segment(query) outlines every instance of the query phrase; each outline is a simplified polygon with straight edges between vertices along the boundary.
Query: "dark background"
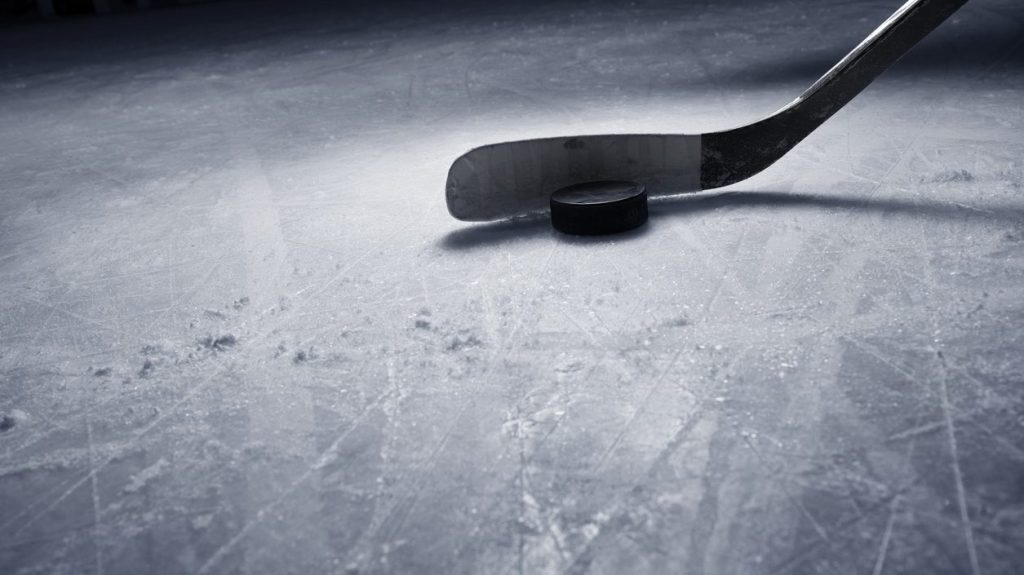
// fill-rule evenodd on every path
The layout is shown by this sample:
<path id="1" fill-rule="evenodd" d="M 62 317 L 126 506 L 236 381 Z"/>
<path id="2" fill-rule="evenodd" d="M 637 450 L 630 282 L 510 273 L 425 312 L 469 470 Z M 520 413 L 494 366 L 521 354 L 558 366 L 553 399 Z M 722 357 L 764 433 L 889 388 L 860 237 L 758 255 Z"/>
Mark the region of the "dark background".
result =
<path id="1" fill-rule="evenodd" d="M 604 0 L 586 0 L 490 2 L 479 0 L 406 1 L 256 0 L 151 0 L 150 8 L 138 9 L 136 0 L 111 0 L 111 13 L 95 14 L 92 0 L 56 0 L 57 16 L 40 17 L 32 0 L 0 0 L 0 69 L 12 75 L 43 73 L 64 67 L 125 61 L 148 57 L 197 55 L 211 50 L 242 49 L 259 42 L 304 39 L 327 48 L 348 33 L 372 29 L 405 33 L 421 29 L 444 34 L 464 26 L 496 25 L 498 34 L 514 34 L 517 24 L 542 25 L 549 15 L 568 16 L 617 11 L 622 3 Z M 742 66 L 727 58 L 709 58 L 701 81 L 720 86 L 812 80 L 824 72 L 898 6 L 899 1 L 862 0 L 834 3 L 800 0 L 773 3 L 760 0 L 725 0 L 717 2 L 683 2 L 643 1 L 630 4 L 633 11 L 655 10 L 682 21 L 701 17 L 710 9 L 731 19 L 736 34 L 761 36 L 754 45 L 722 45 L 721 54 L 743 51 Z M 975 0 L 970 5 L 998 25 L 952 28 L 960 16 L 938 33 L 927 38 L 902 61 L 892 74 L 982 69 L 998 60 L 1000 66 L 1024 67 L 1024 51 L 1016 41 L 1024 24 L 1024 3 L 989 5 L 983 0 Z M 766 29 L 750 14 L 767 9 L 784 15 L 785 29 Z M 815 25 L 832 20 L 837 7 L 858 17 L 845 19 L 843 27 Z M 623 35 L 635 34 L 642 29 L 634 25 L 624 27 Z M 793 50 L 795 37 L 800 49 Z M 663 60 L 672 54 L 658 54 Z"/>

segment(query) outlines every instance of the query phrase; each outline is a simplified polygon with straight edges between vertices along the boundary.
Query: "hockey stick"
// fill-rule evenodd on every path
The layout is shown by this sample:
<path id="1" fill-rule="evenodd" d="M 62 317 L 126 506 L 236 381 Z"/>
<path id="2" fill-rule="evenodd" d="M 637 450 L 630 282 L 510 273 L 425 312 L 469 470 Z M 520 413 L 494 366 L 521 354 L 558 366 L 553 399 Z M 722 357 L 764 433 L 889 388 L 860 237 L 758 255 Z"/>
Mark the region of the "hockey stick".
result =
<path id="1" fill-rule="evenodd" d="M 769 167 L 854 97 L 911 48 L 968 1 L 964 0 L 909 0 L 793 102 L 764 119 L 729 130 L 695 135 L 636 134 L 575 136 L 515 141 L 477 147 L 455 160 L 448 173 L 446 196 L 449 213 L 462 221 L 488 221 L 546 209 L 552 191 L 578 182 L 598 180 L 631 180 L 645 185 L 650 196 L 663 196 L 720 187 L 742 181 Z"/>

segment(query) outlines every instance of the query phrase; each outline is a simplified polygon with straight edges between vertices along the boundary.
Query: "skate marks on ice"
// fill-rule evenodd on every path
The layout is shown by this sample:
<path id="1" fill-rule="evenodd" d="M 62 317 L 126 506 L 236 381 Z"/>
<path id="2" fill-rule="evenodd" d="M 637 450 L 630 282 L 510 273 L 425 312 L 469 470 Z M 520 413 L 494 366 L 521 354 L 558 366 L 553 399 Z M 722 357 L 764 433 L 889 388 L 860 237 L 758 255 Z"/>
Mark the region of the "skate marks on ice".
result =
<path id="1" fill-rule="evenodd" d="M 181 57 L 177 43 L 152 42 L 150 56 L 170 65 L 157 74 L 131 58 L 85 74 L 28 74 L 4 86 L 3 182 L 18 193 L 0 194 L 0 386 L 0 490 L 3 570 L 326 572 L 1000 572 L 1019 562 L 1021 448 L 1020 282 L 1024 267 L 1018 52 L 997 29 L 989 66 L 958 51 L 946 77 L 932 61 L 893 70 L 780 164 L 739 190 L 652 203 L 653 218 L 641 235 L 593 242 L 553 240 L 544 220 L 492 228 L 456 227 L 437 200 L 447 161 L 474 142 L 585 127 L 598 115 L 609 129 L 678 122 L 681 130 L 719 126 L 777 106 L 819 72 L 705 101 L 705 88 L 746 65 L 749 54 L 723 52 L 789 44 L 763 35 L 773 17 L 786 38 L 816 33 L 818 18 L 853 19 L 855 6 L 817 2 L 806 23 L 786 24 L 784 6 L 738 20 L 734 8 L 703 5 L 690 22 L 660 3 L 582 12 L 555 5 L 476 21 L 469 15 L 422 28 L 359 28 L 240 41 L 207 58 Z M 934 48 L 968 41 L 1013 4 L 971 5 Z M 569 40 L 580 45 L 571 66 L 548 55 Z"/>

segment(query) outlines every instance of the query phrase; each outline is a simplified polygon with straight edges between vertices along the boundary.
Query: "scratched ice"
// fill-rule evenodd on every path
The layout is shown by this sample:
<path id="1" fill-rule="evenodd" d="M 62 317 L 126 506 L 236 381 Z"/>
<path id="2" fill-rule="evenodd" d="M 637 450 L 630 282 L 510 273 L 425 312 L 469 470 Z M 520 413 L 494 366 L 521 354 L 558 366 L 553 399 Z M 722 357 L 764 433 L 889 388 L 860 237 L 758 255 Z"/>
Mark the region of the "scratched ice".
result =
<path id="1" fill-rule="evenodd" d="M 605 131 L 695 132 L 728 127 L 770 113 L 794 97 L 900 3 L 836 1 L 679 3 L 652 2 L 421 3 L 395 10 L 341 10 L 333 2 L 216 3 L 172 10 L 5 27 L 0 42 L 0 572 L 163 573 L 1008 573 L 1024 561 L 1024 331 L 1024 5 L 1014 0 L 974 1 L 776 166 L 733 189 L 656 203 L 644 232 L 605 240 L 567 241 L 541 220 L 468 226 L 446 214 L 442 187 L 449 162 L 472 146 L 514 138 Z"/>

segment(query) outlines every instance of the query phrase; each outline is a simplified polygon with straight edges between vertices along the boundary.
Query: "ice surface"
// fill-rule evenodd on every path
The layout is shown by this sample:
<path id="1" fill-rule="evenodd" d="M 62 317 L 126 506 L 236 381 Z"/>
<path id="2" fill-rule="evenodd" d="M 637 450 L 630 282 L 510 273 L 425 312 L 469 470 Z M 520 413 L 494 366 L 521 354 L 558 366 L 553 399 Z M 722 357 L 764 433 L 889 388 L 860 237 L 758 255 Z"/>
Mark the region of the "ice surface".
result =
<path id="1" fill-rule="evenodd" d="M 697 133 L 754 120 L 791 100 L 895 9 L 897 2 L 797 2 L 417 3 L 395 10 L 340 10 L 335 3 L 234 3 L 8 26 L 0 34 L 0 572 L 135 573 L 784 573 L 1009 573 L 1024 560 L 1024 331 L 1024 53 L 1024 10 L 1017 0 L 974 1 L 773 168 L 733 189 L 652 203 L 649 226 L 626 237 L 563 239 L 541 218 L 474 226 L 452 220 L 444 206 L 444 178 L 452 159 L 474 146 L 517 138 L 611 131 Z"/>

